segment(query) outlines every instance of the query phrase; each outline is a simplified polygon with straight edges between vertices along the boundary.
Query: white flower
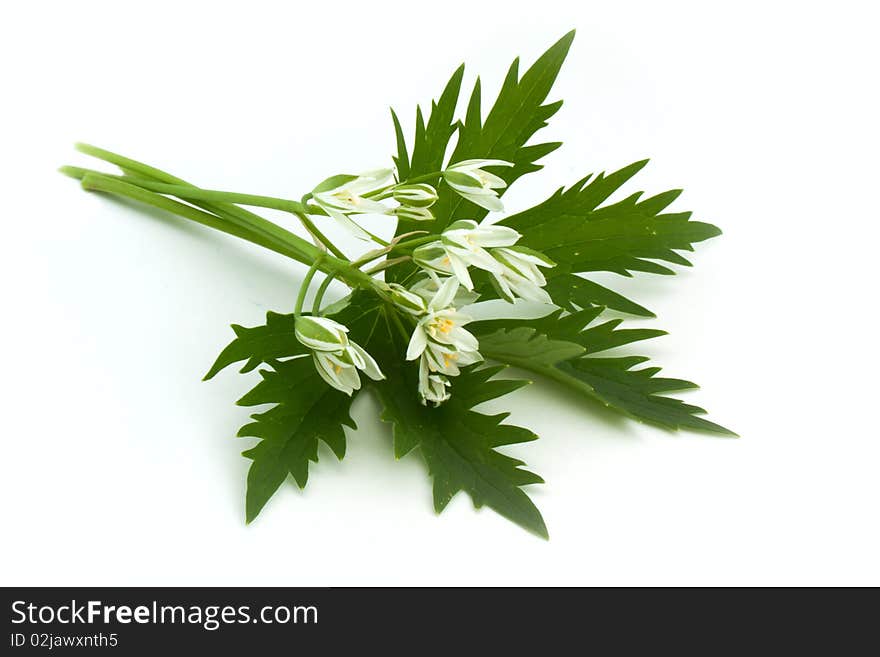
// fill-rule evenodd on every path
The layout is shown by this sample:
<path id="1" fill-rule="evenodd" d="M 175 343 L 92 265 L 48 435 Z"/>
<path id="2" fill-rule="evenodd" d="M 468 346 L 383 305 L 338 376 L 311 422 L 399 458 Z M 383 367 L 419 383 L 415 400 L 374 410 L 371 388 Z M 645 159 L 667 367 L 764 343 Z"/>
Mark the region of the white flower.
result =
<path id="1" fill-rule="evenodd" d="M 358 344 L 347 339 L 348 328 L 341 324 L 325 317 L 301 316 L 296 319 L 295 328 L 295 335 L 301 343 L 313 350 L 313 362 L 319 374 L 330 386 L 349 395 L 361 387 L 358 371 L 362 371 L 373 380 L 381 380 L 385 378 L 375 360 Z"/>
<path id="2" fill-rule="evenodd" d="M 395 187 L 392 194 L 394 199 L 404 206 L 426 208 L 431 206 L 437 201 L 438 197 L 436 190 L 433 186 L 425 183 L 416 183 L 418 184 L 400 185 Z"/>
<path id="3" fill-rule="evenodd" d="M 393 283 L 388 285 L 390 292 L 391 299 L 397 307 L 410 314 L 417 316 L 427 312 L 427 303 L 429 299 L 424 298 L 413 290 L 408 290 L 401 285 Z"/>
<path id="4" fill-rule="evenodd" d="M 546 284 L 546 278 L 538 267 L 552 267 L 556 264 L 539 252 L 524 247 L 495 248 L 490 253 L 502 266 L 502 270 L 492 272 L 493 281 L 498 292 L 507 301 L 512 302 L 518 297 L 526 300 L 552 304 L 552 299 L 543 288 Z"/>
<path id="5" fill-rule="evenodd" d="M 443 279 L 429 271 L 428 274 L 409 287 L 409 291 L 420 296 L 426 303 L 434 297 L 443 283 Z M 479 298 L 479 294 L 459 286 L 451 304 L 458 308 L 475 303 Z"/>
<path id="6" fill-rule="evenodd" d="M 440 287 L 438 291 L 428 304 L 427 312 L 420 319 L 413 333 L 407 351 L 406 360 L 414 360 L 423 354 L 431 342 L 446 345 L 456 351 L 467 352 L 477 352 L 479 345 L 477 339 L 463 327 L 471 321 L 470 317 L 459 312 L 455 308 L 450 306 L 458 286 L 458 281 L 454 278 L 449 278 Z"/>
<path id="7" fill-rule="evenodd" d="M 373 380 L 381 380 L 385 378 L 374 359 L 361 347 L 351 341 L 347 348 L 338 352 L 317 351 L 313 353 L 314 364 L 320 376 L 332 387 L 350 396 L 354 390 L 360 389 L 361 385 L 358 369 L 362 371 Z"/>
<path id="8" fill-rule="evenodd" d="M 473 282 L 467 269 L 471 265 L 490 272 L 501 273 L 502 265 L 485 248 L 512 246 L 521 237 L 518 232 L 508 227 L 491 225 L 481 225 L 472 220 L 461 220 L 453 223 L 441 236 L 441 240 L 417 248 L 413 253 L 413 258 L 416 263 L 427 269 L 446 274 L 454 274 L 461 284 L 469 290 L 473 290 Z"/>
<path id="9" fill-rule="evenodd" d="M 331 352 L 313 352 L 313 359 L 315 368 L 324 381 L 334 388 L 341 391 L 350 396 L 362 386 L 356 369 L 353 364 L 344 362 Z"/>
<path id="10" fill-rule="evenodd" d="M 348 346 L 349 342 L 347 336 L 348 331 L 347 327 L 329 318 L 313 316 L 298 316 L 295 321 L 295 335 L 298 341 L 310 349 L 317 351 L 338 351 Z"/>
<path id="11" fill-rule="evenodd" d="M 437 342 L 429 341 L 426 348 L 421 354 L 421 358 L 427 366 L 430 371 L 448 376 L 458 376 L 461 368 L 484 360 L 480 353 L 474 350 L 456 349 L 449 345 L 442 344 Z"/>
<path id="12" fill-rule="evenodd" d="M 491 166 L 513 166 L 513 163 L 501 160 L 487 160 L 475 159 L 460 162 L 449 166 L 443 173 L 443 178 L 452 189 L 465 198 L 490 211 L 502 211 L 503 207 L 496 190 L 505 188 L 507 184 L 503 179 L 493 174 L 484 171 L 482 167 Z"/>
<path id="13" fill-rule="evenodd" d="M 434 221 L 435 217 L 429 208 L 425 207 L 413 207 L 405 205 L 401 205 L 394 209 L 393 212 L 399 218 L 411 221 Z"/>
<path id="14" fill-rule="evenodd" d="M 447 389 L 451 385 L 446 377 L 436 374 L 431 374 L 423 358 L 420 363 L 419 376 L 419 386 L 418 391 L 424 406 L 430 401 L 434 406 L 438 406 L 445 401 L 449 399 L 451 395 Z"/>
<path id="15" fill-rule="evenodd" d="M 340 175 L 329 178 L 318 185 L 312 192 L 312 197 L 316 204 L 345 228 L 361 239 L 370 240 L 369 234 L 351 219 L 348 215 L 365 213 L 386 214 L 390 212 L 389 208 L 383 204 L 365 197 L 369 193 L 386 187 L 393 179 L 393 169 L 378 169 L 358 175 Z"/>
<path id="16" fill-rule="evenodd" d="M 452 274 L 451 261 L 442 245 L 441 241 L 436 241 L 417 247 L 413 252 L 412 256 L 415 263 L 424 268 L 430 271 L 448 275 Z"/>

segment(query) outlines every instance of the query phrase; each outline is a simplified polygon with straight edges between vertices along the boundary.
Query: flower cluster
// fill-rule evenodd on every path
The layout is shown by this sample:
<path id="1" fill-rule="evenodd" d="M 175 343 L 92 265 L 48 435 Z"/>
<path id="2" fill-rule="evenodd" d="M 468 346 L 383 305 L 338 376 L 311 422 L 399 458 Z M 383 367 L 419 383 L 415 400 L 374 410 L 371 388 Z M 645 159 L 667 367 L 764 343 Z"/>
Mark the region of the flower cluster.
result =
<path id="1" fill-rule="evenodd" d="M 522 235 L 508 227 L 460 220 L 452 223 L 436 240 L 413 249 L 412 260 L 423 269 L 421 277 L 408 288 L 395 283 L 385 286 L 395 306 L 413 327 L 405 358 L 419 361 L 419 394 L 423 403 L 438 405 L 449 398 L 450 378 L 458 375 L 463 367 L 482 361 L 477 338 L 463 327 L 472 319 L 458 310 L 478 299 L 470 267 L 487 272 L 498 295 L 509 302 L 521 299 L 545 303 L 553 303 L 544 288 L 546 280 L 540 268 L 555 266 L 544 254 L 516 244 Z M 349 216 L 364 213 L 394 214 L 400 218 L 416 221 L 434 220 L 430 208 L 438 198 L 435 187 L 423 182 L 395 184 L 393 170 L 378 170 L 355 176 L 336 176 L 325 181 L 313 190 L 311 197 L 324 212 L 362 237 L 370 237 Z M 327 318 L 306 316 L 297 318 L 297 338 L 312 350 L 318 372 L 328 384 L 349 394 L 360 387 L 359 369 L 375 380 L 384 378 L 372 357 L 358 345 L 348 340 L 346 327 Z M 457 194 L 490 211 L 503 209 L 497 193 L 507 185 L 503 179 L 484 170 L 488 166 L 513 166 L 508 162 L 497 160 L 469 160 L 454 164 L 438 174 Z M 380 201 L 390 198 L 400 204 L 392 209 Z"/>
<path id="2" fill-rule="evenodd" d="M 341 226 L 361 239 L 370 240 L 370 235 L 352 219 L 350 215 L 367 214 L 394 215 L 399 218 L 411 221 L 433 221 L 435 217 L 429 208 L 438 200 L 437 190 L 432 185 L 422 182 L 396 184 L 395 171 L 387 168 L 369 171 L 358 175 L 344 174 L 333 176 L 323 181 L 312 190 L 310 197 L 321 211 L 336 220 Z M 498 160 L 467 160 L 451 165 L 438 174 L 456 193 L 478 205 L 491 211 L 501 211 L 503 207 L 497 191 L 506 187 L 506 182 L 501 178 L 484 170 L 486 166 L 514 166 L 509 162 Z M 398 203 L 398 207 L 391 207 L 381 202 L 389 197 Z"/>
<path id="3" fill-rule="evenodd" d="M 394 171 L 390 169 L 380 169 L 356 175 L 340 175 L 329 178 L 318 185 L 311 193 L 311 198 L 317 206 L 355 236 L 367 240 L 371 239 L 369 234 L 351 218 L 351 215 L 368 214 L 397 215 L 397 217 L 413 221 L 431 221 L 435 219 L 429 208 L 435 203 L 438 197 L 434 187 L 426 183 L 406 184 L 394 184 Z M 393 208 L 380 201 L 392 197 L 399 205 Z"/>
<path id="4" fill-rule="evenodd" d="M 461 220 L 453 223 L 441 236 L 439 240 L 417 248 L 413 255 L 414 260 L 422 267 L 433 272 L 454 276 L 468 290 L 475 288 L 468 268 L 472 266 L 488 272 L 498 295 L 511 303 L 517 298 L 550 304 L 552 300 L 545 290 L 546 279 L 538 267 L 551 267 L 555 264 L 541 253 L 521 246 L 514 246 L 521 236 L 517 231 L 503 226 L 481 225 L 471 220 Z"/>
<path id="5" fill-rule="evenodd" d="M 416 323 L 406 353 L 406 360 L 419 359 L 419 393 L 424 403 L 430 402 L 437 406 L 449 398 L 449 376 L 458 376 L 461 367 L 482 361 L 477 339 L 463 327 L 471 321 L 470 317 L 458 311 L 454 305 L 459 286 L 458 280 L 451 277 L 441 283 L 438 279 L 433 281 L 436 291 L 431 291 L 430 286 L 424 285 L 413 291 L 394 284 L 390 285 L 392 298 L 397 307 L 415 318 Z"/>

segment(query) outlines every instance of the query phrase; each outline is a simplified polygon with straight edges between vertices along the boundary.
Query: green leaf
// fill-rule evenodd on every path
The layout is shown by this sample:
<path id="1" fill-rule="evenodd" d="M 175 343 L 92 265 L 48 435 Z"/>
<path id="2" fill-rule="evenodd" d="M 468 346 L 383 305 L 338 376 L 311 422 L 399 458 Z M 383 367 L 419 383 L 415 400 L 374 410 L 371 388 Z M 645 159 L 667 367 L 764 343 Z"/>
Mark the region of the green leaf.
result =
<path id="1" fill-rule="evenodd" d="M 220 354 L 204 378 L 207 381 L 228 366 L 241 361 L 246 361 L 240 372 L 245 373 L 251 371 L 262 363 L 269 362 L 276 359 L 305 354 L 308 350 L 297 341 L 294 335 L 294 327 L 295 319 L 293 314 L 280 314 L 270 311 L 266 314 L 266 324 L 257 327 L 247 328 L 237 325 L 231 325 L 236 337 Z"/>
<path id="2" fill-rule="evenodd" d="M 687 266 L 691 265 L 678 251 L 693 251 L 693 244 L 718 235 L 722 232 L 714 225 L 690 220 L 691 212 L 662 213 L 681 191 L 673 190 L 642 200 L 642 192 L 636 193 L 614 204 L 600 205 L 646 164 L 642 160 L 609 175 L 588 176 L 567 190 L 561 189 L 539 205 L 504 219 L 500 223 L 518 230 L 523 236 L 521 243 L 544 253 L 560 265 L 547 273 L 550 278 L 577 272 L 607 271 L 629 276 L 635 271 L 673 275 L 673 270 L 655 261 L 660 261 Z M 571 301 L 563 291 L 558 303 L 566 307 Z"/>
<path id="3" fill-rule="evenodd" d="M 644 307 L 605 287 L 575 274 L 568 273 L 551 277 L 545 288 L 556 304 L 571 311 L 598 306 L 602 306 L 617 311 L 644 317 L 655 317 L 654 313 Z"/>
<path id="4" fill-rule="evenodd" d="M 698 388 L 695 384 L 685 380 L 657 377 L 660 367 L 632 368 L 647 361 L 647 357 L 631 356 L 618 358 L 601 358 L 585 357 L 558 364 L 557 368 L 561 375 L 557 380 L 596 398 L 608 406 L 624 412 L 634 418 L 670 429 L 690 429 L 725 435 L 736 436 L 733 431 L 699 416 L 707 412 L 703 409 L 666 396 L 662 393 Z"/>
<path id="5" fill-rule="evenodd" d="M 397 155 L 393 157 L 398 173 L 399 180 L 407 180 L 410 176 L 410 169 L 409 158 L 405 139 L 400 122 L 395 112 L 392 107 L 391 113 L 395 131 L 396 143 L 398 151 Z"/>
<path id="6" fill-rule="evenodd" d="M 321 379 L 306 348 L 297 341 L 294 334 L 294 316 L 268 312 L 266 325 L 250 328 L 233 326 L 237 338 L 224 349 L 205 378 L 210 378 L 230 364 L 245 361 L 244 373 L 263 363 L 270 367 L 260 371 L 261 381 L 237 403 L 244 406 L 275 404 L 271 409 L 252 416 L 253 421 L 242 428 L 237 435 L 260 438 L 261 442 L 242 454 L 254 461 L 249 469 L 246 514 L 248 523 L 254 519 L 290 473 L 301 488 L 307 484 L 309 462 L 318 460 L 318 440 L 324 441 L 341 460 L 345 452 L 344 426 L 355 427 L 349 413 L 352 399 L 330 387 Z M 374 295 L 362 292 L 353 294 L 328 308 L 328 314 L 350 328 L 350 338 L 361 344 L 369 343 L 379 317 L 379 301 Z"/>
<path id="7" fill-rule="evenodd" d="M 482 338 L 490 344 L 494 359 L 504 362 L 511 360 L 528 358 L 530 362 L 540 365 L 553 365 L 561 361 L 576 357 L 584 354 L 586 350 L 581 345 L 571 342 L 551 339 L 539 332 L 533 327 L 520 325 L 512 328 L 503 328 Z"/>
<path id="8" fill-rule="evenodd" d="M 481 114 L 481 82 L 477 79 L 467 107 L 464 121 L 454 123 L 454 117 L 464 67 L 457 69 L 438 101 L 434 102 L 427 126 L 419 107 L 416 116 L 416 132 L 411 166 L 399 171 L 402 180 L 432 173 L 443 168 L 445 154 L 452 136 L 458 127 L 458 141 L 448 163 L 472 159 L 499 159 L 511 162 L 515 165 L 492 170 L 510 185 L 523 175 L 543 168 L 535 162 L 561 146 L 560 142 L 542 143 L 526 146 L 527 141 L 561 108 L 562 101 L 544 104 L 575 36 L 572 30 L 552 46 L 519 78 L 519 58 L 512 63 L 498 96 L 484 123 Z M 432 208 L 435 219 L 431 230 L 439 233 L 455 220 L 464 218 L 480 220 L 488 211 L 456 194 L 442 179 L 437 185 L 439 199 Z M 405 161 L 406 146 L 398 120 L 393 116 L 398 149 L 397 162 Z M 388 272 L 386 280 L 400 282 L 415 270 L 415 266 L 402 266 Z M 415 222 L 399 220 L 396 235 L 424 228 Z"/>
<path id="9" fill-rule="evenodd" d="M 463 490 L 471 497 L 476 507 L 487 506 L 533 533 L 546 538 L 547 530 L 540 513 L 520 486 L 543 482 L 540 477 L 522 468 L 522 461 L 502 454 L 495 448 L 535 440 L 537 436 L 526 429 L 502 423 L 509 414 L 487 415 L 472 410 L 477 404 L 500 397 L 525 385 L 524 381 L 491 379 L 504 367 L 467 368 L 453 382 L 451 399 L 437 408 L 421 405 L 417 395 L 417 368 L 411 363 L 400 363 L 399 357 L 388 365 L 388 379 L 375 385 L 383 408 L 382 419 L 392 424 L 395 456 L 401 458 L 416 448 L 421 452 L 433 481 L 434 510 L 441 512 L 456 493 Z M 396 350 L 393 338 L 386 348 Z"/>
<path id="10" fill-rule="evenodd" d="M 561 101 L 544 104 L 546 99 L 566 57 L 574 37 L 572 30 L 552 46 L 520 78 L 518 57 L 511 65 L 498 96 L 484 123 L 481 116 L 481 81 L 476 82 L 450 163 L 471 159 L 499 159 L 512 162 L 513 166 L 493 171 L 510 185 L 521 176 L 542 169 L 535 162 L 558 148 L 562 143 L 555 142 L 526 145 L 529 140 L 561 108 Z M 486 215 L 486 210 L 462 198 L 443 183 L 439 190 L 440 198 L 433 208 L 437 220 L 436 229 L 440 231 L 455 220 L 463 218 L 480 219 Z"/>
<path id="11" fill-rule="evenodd" d="M 472 323 L 471 327 L 480 342 L 480 351 L 485 357 L 543 375 L 567 386 L 604 405 L 615 409 L 636 419 L 672 429 L 687 428 L 735 436 L 731 431 L 700 416 L 705 410 L 663 395 L 668 392 L 697 388 L 695 384 L 684 380 L 655 377 L 661 368 L 650 367 L 637 370 L 633 368 L 649 359 L 639 356 L 610 358 L 593 355 L 610 349 L 663 335 L 663 331 L 652 329 L 620 329 L 621 319 L 591 325 L 604 309 L 592 308 L 565 315 L 560 310 L 535 320 L 491 320 Z M 582 354 L 559 360 L 530 346 L 541 344 L 572 344 L 583 348 Z"/>
<path id="12" fill-rule="evenodd" d="M 244 406 L 275 404 L 270 410 L 252 415 L 254 421 L 242 427 L 238 436 L 260 438 L 261 442 L 242 454 L 254 461 L 249 469 L 246 508 L 247 523 L 252 521 L 290 473 L 301 488 L 305 487 L 308 477 L 309 461 L 318 462 L 318 439 L 323 440 L 341 460 L 345 452 L 345 438 L 343 426 L 357 428 L 349 413 L 351 398 L 325 384 L 317 374 L 311 356 L 292 360 L 274 363 L 274 370 L 261 370 L 262 381 L 237 403 Z"/>
<path id="13" fill-rule="evenodd" d="M 454 118 L 464 70 L 463 63 L 453 74 L 438 100 L 432 103 L 431 112 L 426 126 L 423 121 L 421 109 L 417 107 L 416 134 L 408 176 L 401 175 L 404 179 L 427 174 L 440 170 L 443 165 L 443 158 L 450 140 L 456 129 Z"/>

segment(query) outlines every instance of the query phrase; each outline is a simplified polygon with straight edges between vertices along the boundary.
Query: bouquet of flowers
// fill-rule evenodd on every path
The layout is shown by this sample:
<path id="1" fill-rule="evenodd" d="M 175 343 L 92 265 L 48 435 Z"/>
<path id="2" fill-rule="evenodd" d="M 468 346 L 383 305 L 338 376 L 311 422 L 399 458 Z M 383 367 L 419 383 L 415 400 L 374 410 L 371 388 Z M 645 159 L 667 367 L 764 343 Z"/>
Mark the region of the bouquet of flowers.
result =
<path id="1" fill-rule="evenodd" d="M 545 101 L 574 37 L 573 31 L 557 42 L 521 76 L 515 59 L 494 103 L 484 116 L 479 78 L 461 114 L 458 110 L 464 67 L 457 69 L 427 116 L 417 108 L 414 139 L 409 144 L 392 110 L 397 150 L 392 167 L 330 176 L 297 200 L 204 189 L 146 164 L 85 144 L 77 149 L 120 168 L 116 176 L 73 166 L 61 171 L 80 180 L 85 189 L 129 198 L 255 243 L 308 266 L 292 313 L 269 312 L 264 325 L 247 328 L 234 325 L 235 339 L 221 352 L 205 379 L 238 362 L 246 373 L 260 367 L 261 381 L 237 403 L 246 406 L 272 404 L 269 410 L 255 414 L 237 435 L 259 439 L 245 454 L 250 461 L 245 517 L 251 522 L 289 475 L 304 488 L 321 440 L 341 459 L 345 452 L 346 428 L 356 429 L 349 412 L 354 397 L 371 389 L 383 407 L 381 418 L 392 426 L 394 456 L 400 458 L 418 449 L 433 480 L 434 506 L 439 513 L 459 490 L 541 537 L 548 534 L 543 518 L 522 487 L 543 481 L 497 447 L 536 440 L 532 431 L 506 423 L 507 414 L 489 415 L 474 409 L 481 403 L 499 398 L 530 383 L 501 373 L 510 366 L 532 373 L 544 384 L 572 389 L 585 400 L 668 429 L 684 428 L 733 435 L 702 416 L 704 411 L 667 395 L 673 391 L 696 387 L 687 381 L 658 377 L 659 367 L 640 367 L 648 358 L 604 354 L 607 350 L 662 335 L 661 330 L 621 328 L 622 320 L 602 318 L 606 309 L 648 318 L 651 311 L 580 274 L 595 272 L 673 274 L 667 264 L 690 265 L 680 252 L 721 233 L 715 226 L 691 220 L 690 212 L 667 211 L 680 189 L 645 198 L 638 192 L 612 204 L 606 201 L 647 163 L 642 160 L 610 174 L 588 175 L 534 207 L 505 214 L 501 196 L 518 178 L 542 169 L 537 162 L 562 144 L 529 142 L 562 105 Z M 539 304 L 546 309 L 539 319 L 472 319 L 467 307 L 486 300 Z M 324 234 L 325 223 L 335 222 L 365 242 L 363 254 L 347 255 Z M 304 226 L 312 240 L 305 239 L 243 207 L 283 209 Z M 394 237 L 386 240 L 366 230 L 360 217 L 379 214 L 395 225 Z M 352 290 L 337 303 L 324 304 L 325 290 L 336 279 Z"/>

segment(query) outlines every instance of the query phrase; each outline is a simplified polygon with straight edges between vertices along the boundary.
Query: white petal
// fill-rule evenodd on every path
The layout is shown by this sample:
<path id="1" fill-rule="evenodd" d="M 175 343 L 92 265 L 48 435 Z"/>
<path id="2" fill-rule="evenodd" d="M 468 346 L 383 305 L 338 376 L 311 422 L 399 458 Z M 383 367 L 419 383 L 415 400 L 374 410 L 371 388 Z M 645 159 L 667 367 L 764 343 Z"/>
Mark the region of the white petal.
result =
<path id="1" fill-rule="evenodd" d="M 502 265 L 486 251 L 482 248 L 471 250 L 470 257 L 470 262 L 472 265 L 490 272 L 501 272 L 503 269 Z"/>
<path id="2" fill-rule="evenodd" d="M 435 313 L 435 318 L 444 319 L 448 320 L 459 326 L 463 326 L 474 320 L 471 316 L 453 309 L 447 309 L 443 311 Z"/>
<path id="3" fill-rule="evenodd" d="M 469 238 L 471 234 L 471 229 L 453 229 L 447 230 L 441 235 L 441 241 L 444 246 L 454 246 L 463 249 L 467 249 L 469 246 Z"/>
<path id="4" fill-rule="evenodd" d="M 514 245 L 522 235 L 515 230 L 506 226 L 490 225 L 482 225 L 476 232 L 475 239 L 480 246 L 489 247 L 505 247 Z"/>
<path id="5" fill-rule="evenodd" d="M 495 175 L 485 171 L 481 171 L 481 176 L 484 182 L 484 186 L 490 189 L 502 189 L 507 187 L 507 182 L 503 179 Z"/>
<path id="6" fill-rule="evenodd" d="M 471 159 L 456 163 L 447 168 L 458 170 L 471 170 L 491 166 L 514 166 L 514 164 L 508 161 L 493 159 Z"/>
<path id="7" fill-rule="evenodd" d="M 509 285 L 505 276 L 492 273 L 492 280 L 495 284 L 496 290 L 503 299 L 509 303 L 513 303 L 516 298 Z"/>
<path id="8" fill-rule="evenodd" d="M 332 208 L 325 207 L 325 209 L 331 217 L 337 221 L 344 229 L 360 239 L 367 241 L 371 239 L 368 233 L 346 215 Z"/>
<path id="9" fill-rule="evenodd" d="M 463 261 L 460 257 L 449 251 L 448 256 L 451 267 L 457 279 L 463 286 L 469 290 L 473 290 L 474 286 L 468 271 L 467 263 Z"/>
<path id="10" fill-rule="evenodd" d="M 341 369 L 338 375 L 342 384 L 354 390 L 358 390 L 361 386 L 361 382 L 356 368 L 351 367 Z"/>
<path id="11" fill-rule="evenodd" d="M 318 373 L 325 382 L 332 387 L 350 396 L 354 390 L 338 378 L 331 364 L 320 358 L 315 354 L 313 359 Z"/>
<path id="12" fill-rule="evenodd" d="M 503 205 L 499 198 L 494 193 L 488 194 L 482 194 L 466 193 L 460 190 L 456 190 L 460 195 L 474 203 L 490 211 L 498 212 L 503 211 Z"/>
<path id="13" fill-rule="evenodd" d="M 530 281 L 523 279 L 512 283 L 513 288 L 519 297 L 526 300 L 549 304 L 553 303 L 551 297 L 544 289 L 539 287 Z"/>
<path id="14" fill-rule="evenodd" d="M 464 367 L 484 360 L 481 354 L 476 351 L 462 351 L 457 352 L 459 353 L 458 361 L 458 365 Z"/>
<path id="15" fill-rule="evenodd" d="M 362 173 L 356 179 L 345 185 L 345 188 L 358 195 L 379 189 L 393 181 L 393 169 L 378 169 Z"/>
<path id="16" fill-rule="evenodd" d="M 385 378 L 374 358 L 364 349 L 355 343 L 352 343 L 352 349 L 358 352 L 364 364 L 361 368 L 367 376 L 374 380 L 383 380 Z"/>
<path id="17" fill-rule="evenodd" d="M 361 197 L 357 197 L 351 205 L 352 211 L 356 213 L 367 214 L 388 214 L 391 212 L 391 208 L 377 201 Z"/>
<path id="18" fill-rule="evenodd" d="M 459 282 L 455 277 L 450 277 L 441 284 L 429 305 L 434 310 L 438 310 L 446 308 L 451 305 L 459 286 Z"/>
<path id="19" fill-rule="evenodd" d="M 417 326 L 414 331 L 409 342 L 406 355 L 406 360 L 413 360 L 419 357 L 425 349 L 427 345 L 427 337 L 424 330 L 421 326 Z"/>
<path id="20" fill-rule="evenodd" d="M 460 329 L 453 332 L 455 340 L 454 345 L 458 349 L 464 351 L 477 351 L 479 348 L 479 342 L 475 336 L 465 329 Z"/>
<path id="21" fill-rule="evenodd" d="M 420 360 L 419 367 L 419 383 L 420 391 L 427 388 L 429 384 L 429 370 L 426 358 L 424 355 Z"/>
<path id="22" fill-rule="evenodd" d="M 365 367 L 365 363 L 361 353 L 363 350 L 354 343 L 350 343 L 349 347 L 346 350 L 352 364 L 358 369 L 363 370 Z"/>

